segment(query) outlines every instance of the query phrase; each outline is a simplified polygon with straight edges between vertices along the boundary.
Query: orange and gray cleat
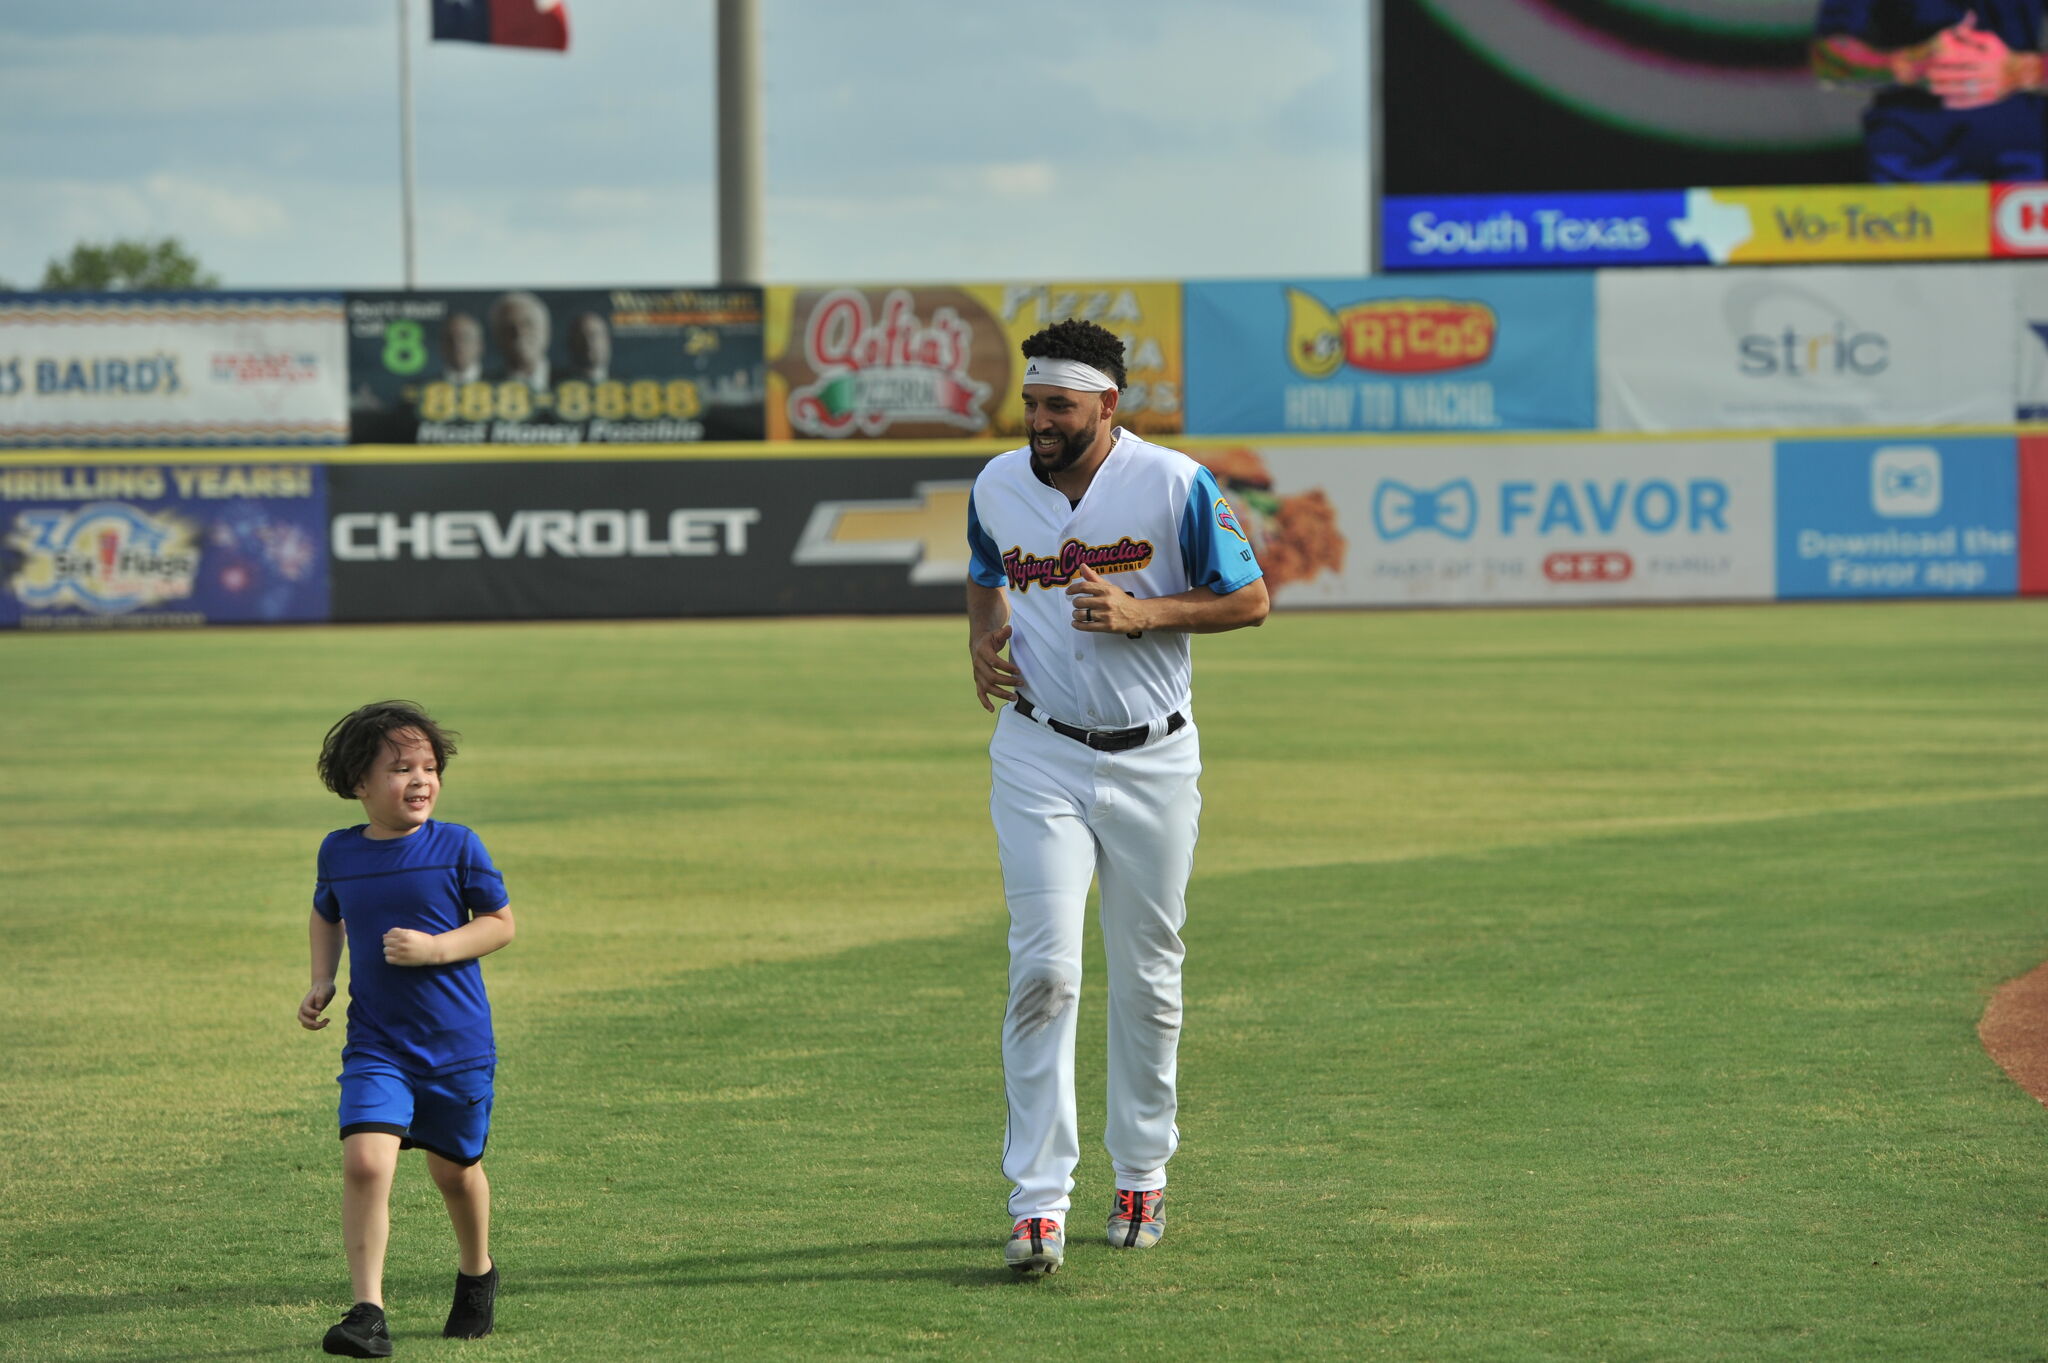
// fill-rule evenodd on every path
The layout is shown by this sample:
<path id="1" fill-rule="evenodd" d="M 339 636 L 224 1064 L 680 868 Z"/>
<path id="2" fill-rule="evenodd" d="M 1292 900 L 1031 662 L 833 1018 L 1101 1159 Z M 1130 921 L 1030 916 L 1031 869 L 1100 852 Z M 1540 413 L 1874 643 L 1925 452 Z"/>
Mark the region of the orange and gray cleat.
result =
<path id="1" fill-rule="evenodd" d="M 1047 1276 L 1057 1271 L 1063 1261 L 1064 1240 L 1061 1223 L 1052 1219 L 1035 1217 L 1018 1220 L 1004 1251 L 1007 1265 L 1021 1277 Z"/>
<path id="2" fill-rule="evenodd" d="M 1134 1191 L 1120 1189 L 1116 1192 L 1114 1206 L 1107 1225 L 1107 1241 L 1114 1248 L 1150 1248 L 1162 1238 L 1166 1224 L 1161 1213 L 1164 1196 L 1164 1190 Z"/>

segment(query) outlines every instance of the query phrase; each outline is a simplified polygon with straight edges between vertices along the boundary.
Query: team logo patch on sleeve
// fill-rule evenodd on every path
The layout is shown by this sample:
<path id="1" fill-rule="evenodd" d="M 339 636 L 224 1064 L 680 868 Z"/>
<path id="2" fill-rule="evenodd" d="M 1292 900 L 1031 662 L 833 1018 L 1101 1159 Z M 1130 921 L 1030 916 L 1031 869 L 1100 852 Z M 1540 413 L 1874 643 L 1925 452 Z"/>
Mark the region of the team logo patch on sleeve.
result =
<path id="1" fill-rule="evenodd" d="M 1218 497 L 1213 505 L 1216 522 L 1220 527 L 1234 535 L 1241 541 L 1248 543 L 1248 539 L 1238 523 L 1234 513 L 1225 499 Z"/>

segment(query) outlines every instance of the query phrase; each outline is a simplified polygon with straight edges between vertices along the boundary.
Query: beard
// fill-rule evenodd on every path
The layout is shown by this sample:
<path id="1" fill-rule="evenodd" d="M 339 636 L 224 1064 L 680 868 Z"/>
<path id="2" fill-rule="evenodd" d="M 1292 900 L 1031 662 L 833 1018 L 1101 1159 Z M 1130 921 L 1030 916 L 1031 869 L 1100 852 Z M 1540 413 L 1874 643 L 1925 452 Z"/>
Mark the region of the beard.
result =
<path id="1" fill-rule="evenodd" d="M 1061 445 L 1049 455 L 1042 454 L 1034 442 L 1031 459 L 1034 470 L 1042 476 L 1061 473 L 1073 467 L 1095 441 L 1103 423 L 1099 417 L 1083 429 L 1063 437 Z"/>

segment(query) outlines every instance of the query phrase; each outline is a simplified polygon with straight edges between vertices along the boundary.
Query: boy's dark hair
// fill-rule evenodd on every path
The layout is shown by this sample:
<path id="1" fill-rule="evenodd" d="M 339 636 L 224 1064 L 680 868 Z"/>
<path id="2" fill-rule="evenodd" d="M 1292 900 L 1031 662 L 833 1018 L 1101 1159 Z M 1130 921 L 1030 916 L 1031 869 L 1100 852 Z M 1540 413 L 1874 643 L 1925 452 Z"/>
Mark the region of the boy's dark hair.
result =
<path id="1" fill-rule="evenodd" d="M 1049 358 L 1076 361 L 1100 370 L 1115 380 L 1120 391 L 1127 387 L 1123 342 L 1115 335 L 1095 323 L 1078 320 L 1066 320 L 1044 328 L 1021 342 L 1021 353 L 1028 358 Z"/>
<path id="2" fill-rule="evenodd" d="M 456 752 L 456 732 L 442 729 L 416 702 L 389 700 L 365 705 L 341 719 L 326 734 L 316 768 L 325 786 L 343 799 L 354 799 L 356 789 L 366 778 L 388 736 L 408 730 L 418 733 L 432 749 L 437 765 L 443 772 Z"/>

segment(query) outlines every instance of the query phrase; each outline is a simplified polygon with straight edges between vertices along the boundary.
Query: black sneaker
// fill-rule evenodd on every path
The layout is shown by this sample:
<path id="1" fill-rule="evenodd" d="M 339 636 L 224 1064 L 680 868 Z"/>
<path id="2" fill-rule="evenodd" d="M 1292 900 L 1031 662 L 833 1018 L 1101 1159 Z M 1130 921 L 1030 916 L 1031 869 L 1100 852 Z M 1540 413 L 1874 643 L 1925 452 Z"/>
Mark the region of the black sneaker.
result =
<path id="1" fill-rule="evenodd" d="M 357 1302 L 343 1319 L 328 1331 L 323 1340 L 323 1350 L 329 1354 L 360 1358 L 382 1358 L 391 1356 L 393 1348 L 384 1311 L 381 1307 L 367 1302 Z"/>
<path id="2" fill-rule="evenodd" d="M 499 1284 L 499 1273 L 494 1261 L 491 1267 L 483 1276 L 470 1276 L 458 1272 L 453 1304 L 443 1331 L 445 1338 L 481 1338 L 492 1333 L 494 1322 L 494 1304 Z"/>

